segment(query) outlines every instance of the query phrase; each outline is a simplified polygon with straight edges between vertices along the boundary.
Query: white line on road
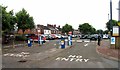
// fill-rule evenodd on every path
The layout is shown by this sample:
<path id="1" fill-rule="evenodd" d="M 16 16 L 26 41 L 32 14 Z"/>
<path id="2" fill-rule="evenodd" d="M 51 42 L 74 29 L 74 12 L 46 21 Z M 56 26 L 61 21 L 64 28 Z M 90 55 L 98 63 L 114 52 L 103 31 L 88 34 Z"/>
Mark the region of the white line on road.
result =
<path id="1" fill-rule="evenodd" d="M 85 47 L 88 46 L 88 43 L 84 45 Z"/>

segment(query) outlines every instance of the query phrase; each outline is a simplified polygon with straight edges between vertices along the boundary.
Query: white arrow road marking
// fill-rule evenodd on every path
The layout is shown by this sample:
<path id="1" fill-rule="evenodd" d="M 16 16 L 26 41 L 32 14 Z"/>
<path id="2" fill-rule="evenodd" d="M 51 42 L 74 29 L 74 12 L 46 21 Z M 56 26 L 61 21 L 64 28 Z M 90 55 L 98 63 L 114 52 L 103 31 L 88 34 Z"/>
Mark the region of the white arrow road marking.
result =
<path id="1" fill-rule="evenodd" d="M 88 46 L 88 43 L 84 45 L 85 47 Z"/>
<path id="2" fill-rule="evenodd" d="M 89 59 L 84 59 L 85 62 L 88 62 Z"/>

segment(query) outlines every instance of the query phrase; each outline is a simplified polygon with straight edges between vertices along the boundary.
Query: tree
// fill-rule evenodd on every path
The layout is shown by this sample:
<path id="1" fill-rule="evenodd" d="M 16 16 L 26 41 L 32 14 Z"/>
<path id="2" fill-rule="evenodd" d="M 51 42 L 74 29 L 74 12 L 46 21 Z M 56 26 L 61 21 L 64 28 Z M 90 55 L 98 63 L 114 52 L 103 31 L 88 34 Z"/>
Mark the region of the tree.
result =
<path id="1" fill-rule="evenodd" d="M 83 23 L 85 24 L 80 24 L 78 30 L 79 28 L 79 31 L 83 34 L 92 34 L 96 32 L 96 29 L 92 27 L 89 23 Z"/>
<path id="2" fill-rule="evenodd" d="M 16 18 L 18 29 L 22 29 L 23 30 L 23 34 L 26 29 L 31 29 L 35 27 L 33 17 L 30 16 L 24 8 L 22 10 L 17 13 L 16 14 Z"/>
<path id="3" fill-rule="evenodd" d="M 2 31 L 5 32 L 9 32 L 14 29 L 14 25 L 16 21 L 15 18 L 15 16 L 13 16 L 13 10 L 12 10 L 8 12 L 6 11 L 7 7 L 0 6 L 2 7 Z"/>
<path id="4" fill-rule="evenodd" d="M 74 30 L 71 25 L 65 24 L 62 28 L 62 33 L 67 33 L 67 35 L 69 31 L 73 31 Z"/>
<path id="5" fill-rule="evenodd" d="M 105 30 L 104 32 L 103 30 L 103 34 L 108 34 L 109 30 Z"/>
<path id="6" fill-rule="evenodd" d="M 97 29 L 93 28 L 92 27 L 91 34 L 96 34 L 96 30 Z"/>
<path id="7" fill-rule="evenodd" d="M 118 26 L 117 22 L 118 24 L 118 21 L 114 20 L 111 21 L 110 19 L 106 24 L 106 28 L 110 31 L 110 21 L 112 23 L 111 26 Z"/>
<path id="8" fill-rule="evenodd" d="M 97 29 L 97 34 L 103 34 L 103 30 L 99 29 L 98 31 Z"/>

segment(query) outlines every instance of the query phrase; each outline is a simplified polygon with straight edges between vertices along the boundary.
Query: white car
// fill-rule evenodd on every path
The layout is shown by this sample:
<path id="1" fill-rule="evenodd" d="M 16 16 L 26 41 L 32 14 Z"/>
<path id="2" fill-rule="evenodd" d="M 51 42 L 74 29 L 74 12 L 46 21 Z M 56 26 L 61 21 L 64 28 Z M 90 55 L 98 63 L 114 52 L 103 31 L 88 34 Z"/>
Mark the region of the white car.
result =
<path id="1" fill-rule="evenodd" d="M 55 34 L 55 35 L 59 40 L 61 37 L 61 35 L 59 34 Z"/>
<path id="2" fill-rule="evenodd" d="M 104 34 L 103 37 L 103 39 L 108 39 L 109 37 L 109 35 L 108 34 Z"/>

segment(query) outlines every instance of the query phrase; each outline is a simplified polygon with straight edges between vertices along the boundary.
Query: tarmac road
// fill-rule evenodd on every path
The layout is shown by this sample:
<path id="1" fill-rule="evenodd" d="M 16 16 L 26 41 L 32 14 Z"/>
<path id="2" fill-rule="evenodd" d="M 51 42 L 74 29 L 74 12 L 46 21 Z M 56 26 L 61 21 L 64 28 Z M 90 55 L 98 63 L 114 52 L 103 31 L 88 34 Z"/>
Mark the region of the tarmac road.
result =
<path id="1" fill-rule="evenodd" d="M 20 48 L 15 51 L 15 53 L 18 53 L 19 50 L 19 53 L 23 51 L 25 52 L 29 50 L 30 54 L 30 55 L 27 59 L 26 57 L 27 62 L 22 62 L 24 63 L 16 62 L 22 58 L 8 57 L 10 56 L 3 56 L 4 60 L 3 58 L 3 64 L 4 68 L 118 68 L 118 62 L 116 61 L 111 60 L 107 59 L 104 58 L 97 54 L 96 49 L 97 43 L 95 41 L 89 42 L 91 41 L 81 42 L 73 42 L 73 45 L 70 49 L 70 47 L 66 49 L 56 49 L 54 48 L 54 44 L 56 43 L 55 39 L 54 41 L 51 41 L 45 44 L 44 45 L 44 49 L 43 47 L 39 48 L 41 47 L 32 47 L 28 49 L 24 48 Z M 12 52 L 12 53 L 14 52 L 10 51 L 8 52 Z M 47 57 L 48 56 L 50 57 Z"/>
<path id="2" fill-rule="evenodd" d="M 46 61 L 42 61 L 43 64 L 39 64 L 40 67 L 47 68 L 118 68 L 118 62 L 116 61 L 111 60 L 107 59 L 106 59 L 102 57 L 96 53 L 96 42 L 92 41 L 94 42 L 90 42 L 84 43 L 86 42 L 81 43 L 77 43 L 75 42 L 73 47 L 64 51 L 60 53 L 56 56 L 53 57 L 53 58 L 45 60 Z M 73 59 L 73 60 L 69 58 L 68 60 L 69 55 L 70 57 L 71 55 L 76 59 Z M 83 56 L 78 59 L 76 58 L 79 56 Z M 81 59 L 81 61 L 78 60 Z M 85 61 L 86 58 L 86 63 Z M 87 60 L 88 58 L 88 62 Z M 77 57 L 74 57 L 75 56 Z"/>

